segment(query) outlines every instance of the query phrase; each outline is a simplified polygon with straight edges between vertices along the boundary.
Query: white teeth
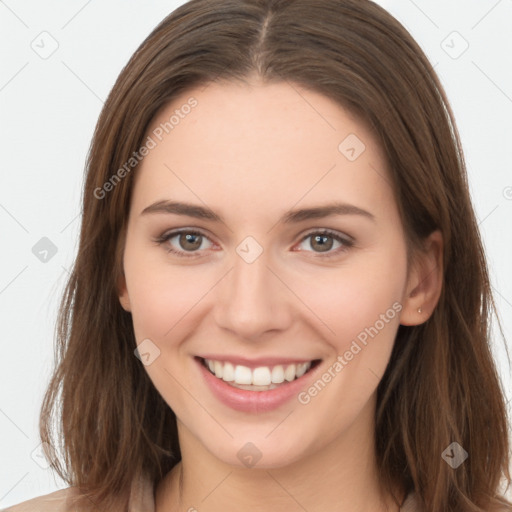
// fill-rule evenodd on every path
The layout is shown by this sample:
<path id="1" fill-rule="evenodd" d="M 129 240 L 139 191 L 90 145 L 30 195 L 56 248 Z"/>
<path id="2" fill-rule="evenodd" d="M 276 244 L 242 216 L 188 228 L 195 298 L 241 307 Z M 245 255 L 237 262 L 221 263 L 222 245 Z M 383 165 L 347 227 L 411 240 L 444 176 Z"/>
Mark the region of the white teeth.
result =
<path id="1" fill-rule="evenodd" d="M 258 367 L 253 370 L 252 381 L 253 385 L 263 386 L 270 385 L 272 381 L 271 380 L 271 373 L 269 367 Z"/>
<path id="2" fill-rule="evenodd" d="M 296 365 L 292 364 L 287 366 L 285 371 L 284 372 L 284 376 L 287 381 L 292 381 L 295 379 L 296 373 Z"/>
<path id="3" fill-rule="evenodd" d="M 297 365 L 296 374 L 297 378 L 298 378 L 305 374 L 308 368 L 309 368 L 308 365 L 310 363 L 302 363 Z"/>
<path id="4" fill-rule="evenodd" d="M 234 376 L 234 381 L 239 384 L 252 384 L 252 373 L 250 369 L 250 368 L 244 366 L 238 365 L 237 365 L 235 369 Z"/>
<path id="5" fill-rule="evenodd" d="M 312 362 L 284 365 L 277 365 L 273 367 L 264 366 L 253 369 L 242 365 L 236 365 L 236 367 L 231 363 L 204 359 L 206 365 L 216 377 L 225 381 L 240 385 L 269 386 L 276 384 L 280 384 L 286 381 L 290 382 L 304 375 L 311 367 Z"/>
<path id="6" fill-rule="evenodd" d="M 231 382 L 235 380 L 235 370 L 232 364 L 227 362 L 224 364 L 223 373 L 223 377 L 222 375 L 223 380 L 227 382 Z"/>
<path id="7" fill-rule="evenodd" d="M 279 366 L 275 366 L 272 370 L 271 379 L 273 383 L 280 383 L 284 382 L 284 369 L 282 365 L 277 365 Z"/>
<path id="8" fill-rule="evenodd" d="M 223 374 L 223 365 L 221 362 L 217 361 L 215 361 L 214 364 L 214 370 L 216 377 L 221 378 L 222 378 Z"/>

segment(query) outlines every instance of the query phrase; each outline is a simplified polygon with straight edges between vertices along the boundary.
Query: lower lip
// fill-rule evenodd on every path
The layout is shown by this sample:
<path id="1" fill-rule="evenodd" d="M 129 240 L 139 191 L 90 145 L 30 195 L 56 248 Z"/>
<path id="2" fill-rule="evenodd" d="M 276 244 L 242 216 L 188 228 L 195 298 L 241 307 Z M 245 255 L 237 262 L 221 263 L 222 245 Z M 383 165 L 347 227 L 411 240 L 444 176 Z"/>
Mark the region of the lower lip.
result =
<path id="1" fill-rule="evenodd" d="M 254 391 L 239 389 L 232 386 L 212 374 L 204 365 L 200 359 L 195 359 L 207 384 L 215 396 L 223 403 L 231 408 L 239 411 L 256 413 L 272 411 L 298 395 L 306 386 L 306 384 L 319 367 L 319 364 L 299 378 L 291 382 L 284 383 L 277 388 L 266 391 Z"/>

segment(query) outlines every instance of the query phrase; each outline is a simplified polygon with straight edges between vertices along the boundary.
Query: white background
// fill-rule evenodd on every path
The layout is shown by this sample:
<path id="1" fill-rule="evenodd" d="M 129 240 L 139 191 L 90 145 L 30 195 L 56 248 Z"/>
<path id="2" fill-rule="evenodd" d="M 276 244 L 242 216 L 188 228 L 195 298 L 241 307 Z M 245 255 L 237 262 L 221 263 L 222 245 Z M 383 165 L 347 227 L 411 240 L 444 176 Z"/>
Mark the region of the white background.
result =
<path id="1" fill-rule="evenodd" d="M 0 0 L 0 238 L 1 242 L 0 291 L 1 358 L 0 363 L 0 508 L 65 487 L 61 480 L 37 464 L 39 406 L 53 365 L 53 334 L 59 297 L 76 251 L 80 218 L 80 198 L 85 158 L 100 110 L 122 67 L 149 32 L 182 1 L 98 0 L 68 1 Z M 512 231 L 509 224 L 512 220 L 512 0 L 381 0 L 382 4 L 406 26 L 427 54 L 443 82 L 453 108 L 465 151 L 472 195 L 490 263 L 492 281 L 509 348 L 512 340 Z M 505 343 L 497 335 L 494 346 L 508 400 L 512 397 L 510 371 L 505 359 Z M 48 237 L 56 247 L 57 253 L 44 264 L 31 250 L 42 237 Z M 33 48 L 41 52 L 58 45 L 55 52 L 43 60 Z"/>

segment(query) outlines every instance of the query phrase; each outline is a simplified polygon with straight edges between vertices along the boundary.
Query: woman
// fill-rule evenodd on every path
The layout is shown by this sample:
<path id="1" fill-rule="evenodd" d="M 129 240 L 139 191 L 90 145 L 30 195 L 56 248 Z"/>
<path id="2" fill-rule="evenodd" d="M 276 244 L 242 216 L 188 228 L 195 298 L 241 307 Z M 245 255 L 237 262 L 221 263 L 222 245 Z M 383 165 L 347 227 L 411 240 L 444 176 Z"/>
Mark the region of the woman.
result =
<path id="1" fill-rule="evenodd" d="M 490 316 L 494 309 L 485 259 L 467 186 L 463 154 L 448 100 L 428 60 L 406 30 L 381 7 L 363 0 L 192 0 L 169 15 L 142 44 L 118 78 L 100 117 L 89 156 L 79 251 L 62 305 L 59 321 L 60 363 L 49 386 L 41 412 L 41 435 L 54 468 L 71 487 L 8 509 L 21 510 L 201 510 L 494 511 L 512 509 L 500 495 L 503 476 L 510 483 L 507 426 L 503 394 L 489 347 Z M 51 434 L 51 418 L 59 404 L 60 437 Z M 63 450 L 62 460 L 52 458 L 52 446 Z"/>

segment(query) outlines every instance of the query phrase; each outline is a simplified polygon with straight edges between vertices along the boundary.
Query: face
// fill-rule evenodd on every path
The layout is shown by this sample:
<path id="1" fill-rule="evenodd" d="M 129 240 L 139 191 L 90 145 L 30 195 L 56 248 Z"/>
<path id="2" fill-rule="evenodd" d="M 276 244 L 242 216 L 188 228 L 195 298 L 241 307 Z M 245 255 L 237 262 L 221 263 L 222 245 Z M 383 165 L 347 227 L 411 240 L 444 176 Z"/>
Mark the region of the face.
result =
<path id="1" fill-rule="evenodd" d="M 190 90 L 158 114 L 146 135 L 150 148 L 136 172 L 124 252 L 124 278 L 120 286 L 121 305 L 132 314 L 135 336 L 147 371 L 157 390 L 177 415 L 181 442 L 187 441 L 217 459 L 239 467 L 259 458 L 260 467 L 280 467 L 327 449 L 357 429 L 368 430 L 375 404 L 376 388 L 386 368 L 401 318 L 407 310 L 411 284 L 407 271 L 406 244 L 383 152 L 366 126 L 338 104 L 321 95 L 285 83 L 241 85 L 232 83 L 213 83 L 204 89 Z"/>

